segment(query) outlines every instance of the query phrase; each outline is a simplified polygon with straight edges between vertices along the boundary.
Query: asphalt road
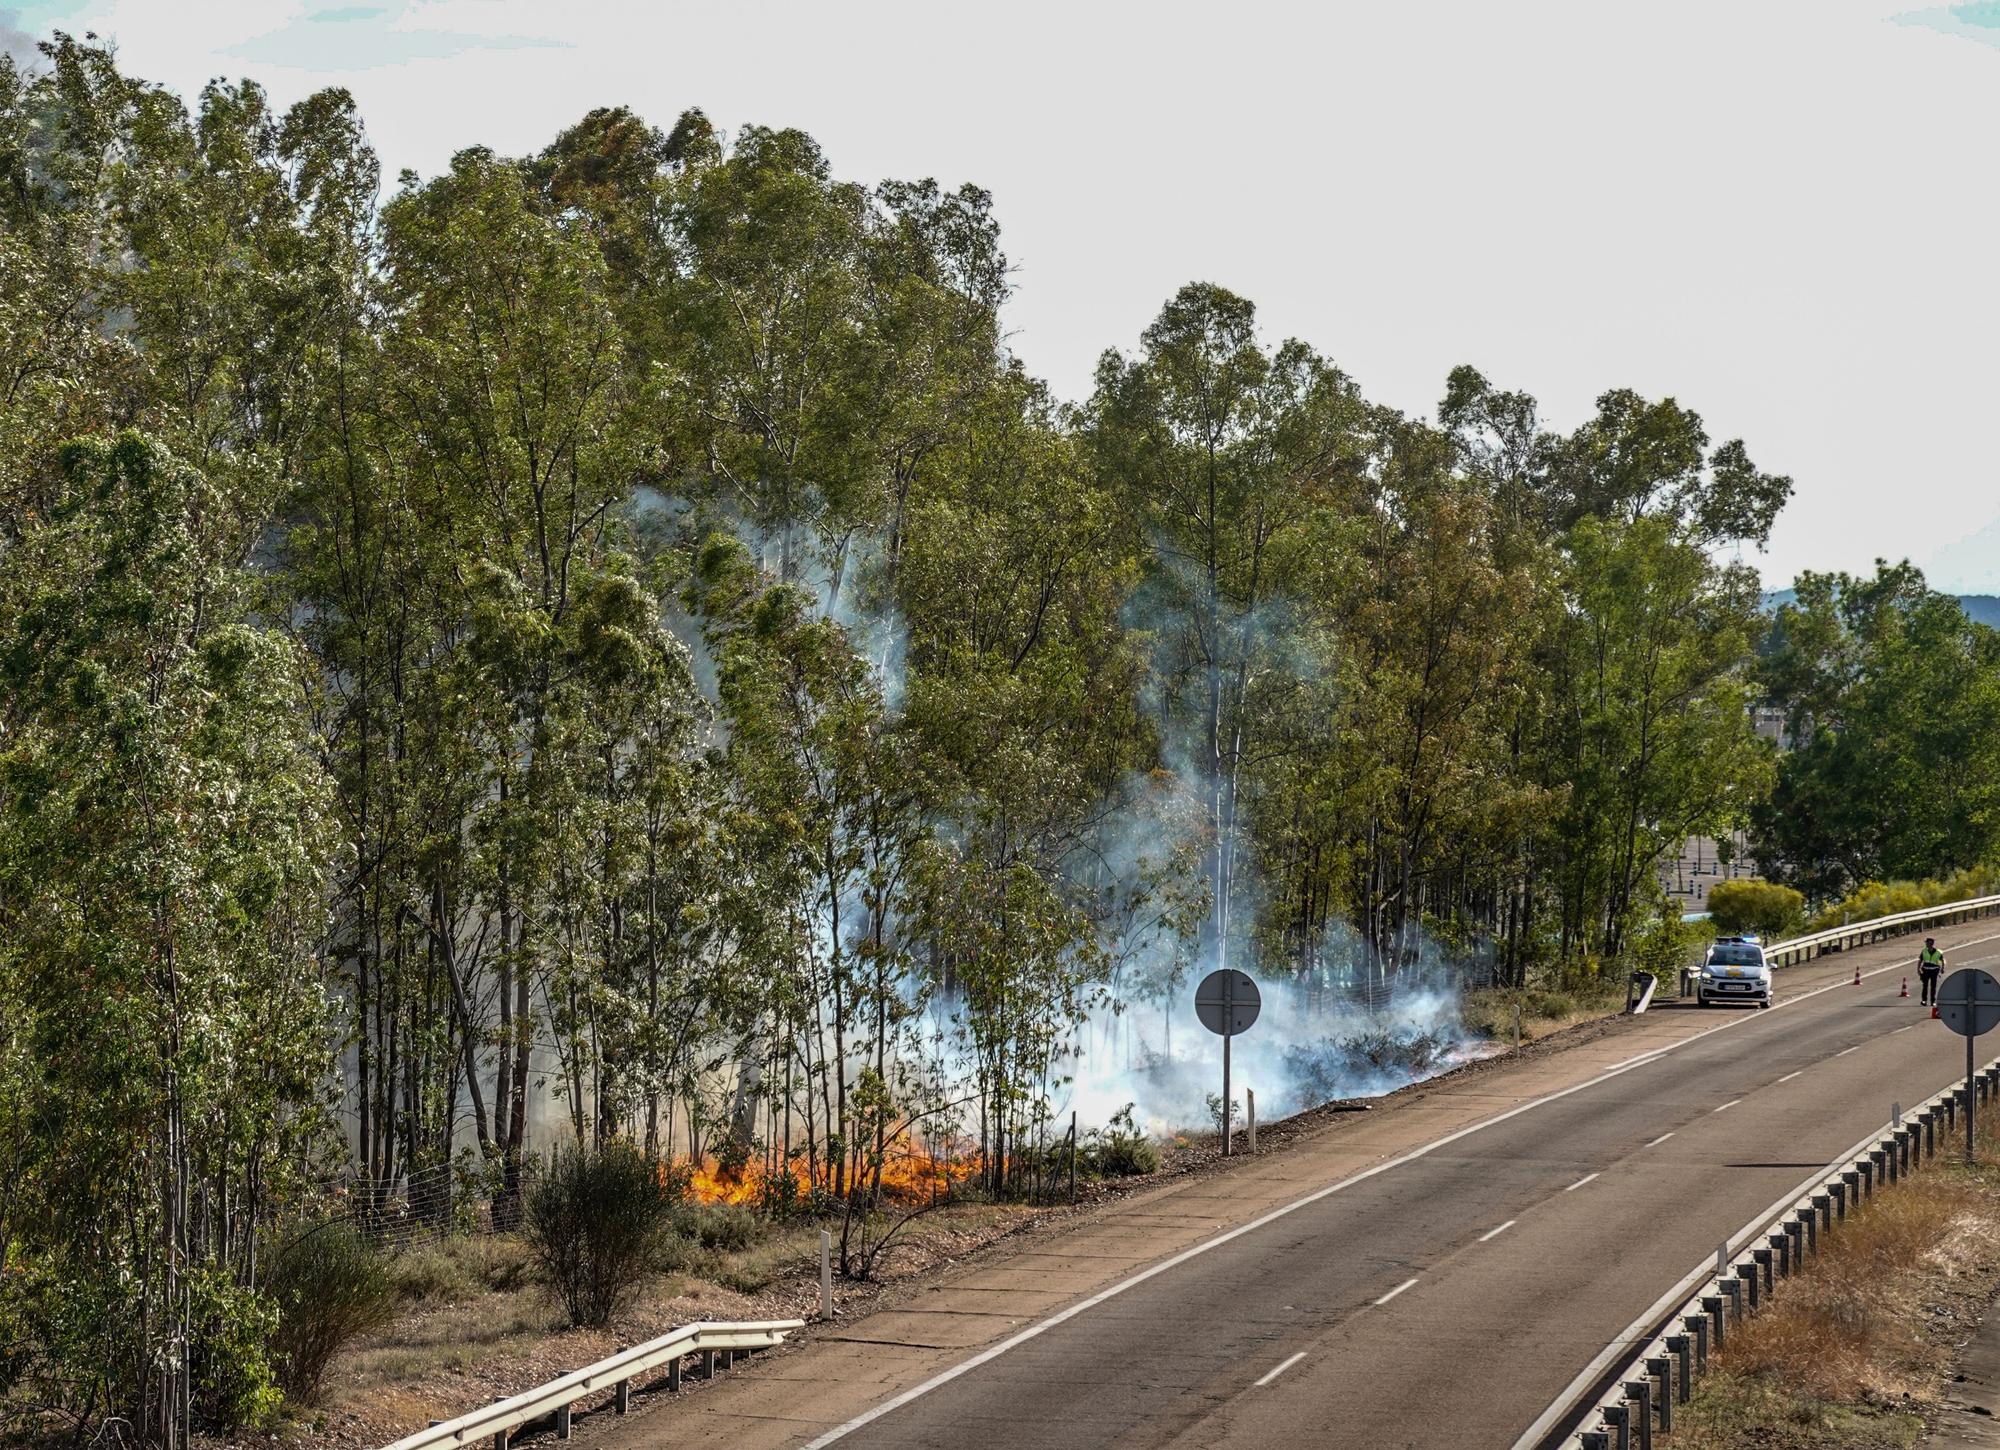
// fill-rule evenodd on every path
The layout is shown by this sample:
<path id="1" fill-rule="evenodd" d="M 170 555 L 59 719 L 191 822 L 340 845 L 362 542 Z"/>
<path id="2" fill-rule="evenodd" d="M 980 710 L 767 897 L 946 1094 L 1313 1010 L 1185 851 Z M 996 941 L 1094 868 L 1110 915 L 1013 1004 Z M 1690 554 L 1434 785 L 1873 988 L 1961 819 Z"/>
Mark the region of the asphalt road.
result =
<path id="1" fill-rule="evenodd" d="M 1892 1102 L 1917 1103 L 1963 1073 L 1963 1043 L 1899 990 L 1896 972 L 1788 999 L 1783 970 L 1777 1009 L 1709 1009 L 1726 1027 L 1336 1188 L 1105 1294 L 925 1390 L 808 1441 L 887 1450 L 1066 1450 L 1077 1446 L 1277 1450 L 1295 1447 L 1511 1446 L 1598 1352 L 1724 1239 L 1889 1118 Z M 1953 968 L 2000 961 L 2000 920 L 1982 920 L 1939 934 Z M 1916 941 L 1908 938 L 1847 954 L 1869 970 L 1913 957 Z"/>

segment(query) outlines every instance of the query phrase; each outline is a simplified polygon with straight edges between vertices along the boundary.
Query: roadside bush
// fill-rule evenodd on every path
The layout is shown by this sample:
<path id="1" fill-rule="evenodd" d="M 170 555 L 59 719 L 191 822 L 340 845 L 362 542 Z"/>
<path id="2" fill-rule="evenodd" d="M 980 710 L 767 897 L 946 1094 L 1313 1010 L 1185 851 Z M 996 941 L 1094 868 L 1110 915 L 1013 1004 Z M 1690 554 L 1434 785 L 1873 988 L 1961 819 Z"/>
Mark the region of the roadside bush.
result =
<path id="1" fill-rule="evenodd" d="M 378 1253 L 351 1224 L 332 1222 L 307 1226 L 294 1232 L 270 1254 L 265 1288 L 277 1310 L 277 1324 L 269 1342 L 278 1383 L 288 1396 L 304 1403 L 317 1402 L 327 1368 L 334 1356 L 354 1339 L 388 1322 L 395 1310 L 397 1289 Z"/>
<path id="2" fill-rule="evenodd" d="M 745 1205 L 727 1204 L 688 1205 L 675 1215 L 675 1230 L 708 1251 L 739 1252 L 755 1246 L 764 1236 L 764 1223 L 752 1209 Z"/>
<path id="3" fill-rule="evenodd" d="M 557 1153 L 534 1184 L 526 1203 L 526 1231 L 540 1269 L 574 1326 L 603 1327 L 631 1296 L 641 1275 L 654 1267 L 670 1229 L 671 1204 L 661 1187 L 657 1164 L 629 1145 L 614 1143 L 599 1149 L 574 1148 Z"/>
<path id="4" fill-rule="evenodd" d="M 220 1428 L 259 1427 L 269 1422 L 283 1400 L 268 1347 L 281 1320 L 267 1297 L 240 1285 L 224 1270 L 209 1267 L 192 1275 L 189 1288 L 191 1395 L 196 1420 Z"/>
<path id="5" fill-rule="evenodd" d="M 397 1296 L 404 1301 L 450 1303 L 492 1292 L 506 1292 L 518 1288 L 531 1267 L 527 1245 L 513 1235 L 465 1234 L 416 1244 L 385 1257 L 384 1269 Z"/>
<path id="6" fill-rule="evenodd" d="M 1714 927 L 1725 934 L 1756 933 L 1771 941 L 1794 933 L 1804 920 L 1804 897 L 1793 888 L 1762 880 L 1746 878 L 1718 882 L 1709 891 L 1707 903 Z"/>
<path id="7" fill-rule="evenodd" d="M 1093 1129 L 1085 1134 L 1080 1149 L 1081 1166 L 1089 1173 L 1102 1178 L 1139 1176 L 1157 1172 L 1162 1164 L 1161 1154 L 1149 1136 L 1135 1125 L 1134 1104 L 1129 1103 L 1112 1115 L 1108 1126 Z"/>
<path id="8" fill-rule="evenodd" d="M 2000 893 L 2000 866 L 1987 865 L 1964 869 L 1945 878 L 1915 882 L 1868 882 L 1818 911 L 1808 924 L 1811 930 L 1823 930 L 1858 921 Z"/>

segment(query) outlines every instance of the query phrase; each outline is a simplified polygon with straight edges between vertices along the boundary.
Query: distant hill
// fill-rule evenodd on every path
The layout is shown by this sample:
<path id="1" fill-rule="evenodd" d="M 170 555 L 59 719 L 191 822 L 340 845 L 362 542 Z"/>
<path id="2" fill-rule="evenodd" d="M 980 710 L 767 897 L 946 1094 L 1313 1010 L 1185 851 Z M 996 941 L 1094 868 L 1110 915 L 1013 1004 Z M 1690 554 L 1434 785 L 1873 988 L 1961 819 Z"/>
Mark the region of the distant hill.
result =
<path id="1" fill-rule="evenodd" d="M 1976 622 L 2000 629 L 2000 595 L 1986 594 L 1965 594 L 1954 596 L 1969 618 Z M 1782 605 L 1795 602 L 1795 590 L 1789 589 L 1767 591 L 1763 596 L 1763 607 L 1768 611 L 1774 611 Z"/>

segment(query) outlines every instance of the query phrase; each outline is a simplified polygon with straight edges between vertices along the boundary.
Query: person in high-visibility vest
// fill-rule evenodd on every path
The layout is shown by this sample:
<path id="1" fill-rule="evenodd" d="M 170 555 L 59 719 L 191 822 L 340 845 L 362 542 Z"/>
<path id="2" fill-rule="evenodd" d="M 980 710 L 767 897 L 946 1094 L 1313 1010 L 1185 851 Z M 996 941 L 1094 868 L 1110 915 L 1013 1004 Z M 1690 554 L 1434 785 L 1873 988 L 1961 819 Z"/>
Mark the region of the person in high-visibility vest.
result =
<path id="1" fill-rule="evenodd" d="M 1936 1005 L 1939 980 L 1945 961 L 1943 954 L 1936 948 L 1935 938 L 1927 938 L 1918 960 L 1921 989 L 1921 1002 Z"/>

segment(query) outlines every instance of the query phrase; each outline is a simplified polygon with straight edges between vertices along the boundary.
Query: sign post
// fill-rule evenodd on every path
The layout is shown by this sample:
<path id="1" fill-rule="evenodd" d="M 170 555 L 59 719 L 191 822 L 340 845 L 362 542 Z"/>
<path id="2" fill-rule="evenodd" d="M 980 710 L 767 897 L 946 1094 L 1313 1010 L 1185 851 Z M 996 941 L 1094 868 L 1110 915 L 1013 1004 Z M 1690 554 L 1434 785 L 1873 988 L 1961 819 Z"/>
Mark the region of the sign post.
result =
<path id="1" fill-rule="evenodd" d="M 1936 1004 L 1939 1017 L 1949 1029 L 1964 1036 L 1966 1041 L 1965 1154 L 1968 1165 L 1974 1160 L 1975 1039 L 2000 1024 L 2000 981 L 1983 970 L 1967 968 L 1953 972 L 1942 984 L 1937 994 Z"/>
<path id="2" fill-rule="evenodd" d="M 1196 988 L 1195 1005 L 1198 1018 L 1207 1029 L 1223 1037 L 1222 1156 L 1231 1155 L 1231 1038 L 1252 1026 L 1262 1008 L 1260 994 L 1253 980 L 1239 970 L 1222 968 L 1208 974 Z"/>

